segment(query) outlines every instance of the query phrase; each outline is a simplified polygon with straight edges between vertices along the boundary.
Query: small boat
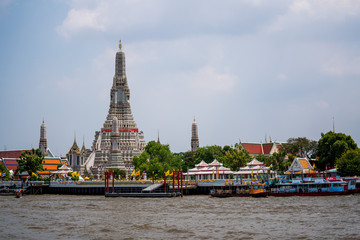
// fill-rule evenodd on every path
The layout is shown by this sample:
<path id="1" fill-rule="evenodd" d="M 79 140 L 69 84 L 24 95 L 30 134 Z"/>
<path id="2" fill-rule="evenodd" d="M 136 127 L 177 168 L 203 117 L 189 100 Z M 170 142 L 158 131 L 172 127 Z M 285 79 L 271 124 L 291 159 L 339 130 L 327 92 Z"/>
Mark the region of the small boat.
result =
<path id="1" fill-rule="evenodd" d="M 270 195 L 278 197 L 295 196 L 318 196 L 341 195 L 350 194 L 354 193 L 359 192 L 359 188 L 356 188 L 356 181 L 353 179 L 349 179 L 329 181 L 324 179 L 317 179 L 313 180 L 297 180 L 286 183 L 275 184 L 271 189 Z"/>
<path id="2" fill-rule="evenodd" d="M 267 197 L 269 194 L 269 190 L 268 192 L 265 188 L 265 184 L 248 184 L 244 185 L 234 185 L 226 186 L 222 185 L 214 186 L 212 190 L 210 191 L 210 195 L 213 197 L 218 197 L 222 198 L 229 197 Z"/>

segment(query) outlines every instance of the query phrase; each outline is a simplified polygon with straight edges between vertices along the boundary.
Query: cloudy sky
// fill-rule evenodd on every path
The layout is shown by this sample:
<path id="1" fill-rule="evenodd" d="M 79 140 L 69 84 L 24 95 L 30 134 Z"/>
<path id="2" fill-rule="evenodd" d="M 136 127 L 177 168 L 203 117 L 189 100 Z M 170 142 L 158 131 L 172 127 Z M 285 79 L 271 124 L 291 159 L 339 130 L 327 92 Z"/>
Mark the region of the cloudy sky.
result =
<path id="1" fill-rule="evenodd" d="M 213 1 L 209 0 L 184 0 L 180 1 L 148 0 L 97 1 L 83 0 L 36 0 L 32 1 L 0 0 L 0 110 L 0 149 L 22 149 L 38 147 L 41 121 L 44 117 L 47 128 L 48 145 L 55 154 L 64 156 L 72 145 L 75 131 L 78 144 L 82 145 L 84 137 L 86 147 L 90 148 L 96 131 L 101 128 L 108 112 L 116 51 L 121 38 L 126 58 L 128 83 L 131 91 L 131 105 L 134 117 L 139 129 L 144 131 L 146 141 L 156 140 L 159 129 L 161 142 L 169 144 L 173 152 L 190 150 L 191 124 L 195 115 L 199 126 L 200 145 L 229 145 L 239 142 L 264 142 L 266 136 L 278 141 L 285 141 L 291 137 L 304 137 L 319 140 L 321 132 L 331 131 L 334 117 L 336 131 L 351 135 L 356 142 L 360 143 L 360 20 L 360 0 L 300 0 L 296 1 L 240 0 Z"/>

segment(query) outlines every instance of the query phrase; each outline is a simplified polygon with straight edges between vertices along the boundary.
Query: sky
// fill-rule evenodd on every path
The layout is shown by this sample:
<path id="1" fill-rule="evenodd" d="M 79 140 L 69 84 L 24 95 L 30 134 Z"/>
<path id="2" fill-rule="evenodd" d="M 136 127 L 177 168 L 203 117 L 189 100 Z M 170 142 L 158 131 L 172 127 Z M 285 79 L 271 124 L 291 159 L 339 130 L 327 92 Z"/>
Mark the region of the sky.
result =
<path id="1" fill-rule="evenodd" d="M 273 0 L 228 0 L 224 1 L 206 0 L 184 0 L 180 1 L 148 0 L 144 1 L 132 0 L 36 0 L 30 1 L 0 0 L 0 111 L 0 150 L 28 149 L 39 145 L 40 129 L 43 118 L 47 128 L 48 147 L 57 155 L 65 156 L 76 138 L 78 145 L 90 148 L 96 131 L 100 130 L 106 118 L 110 101 L 110 91 L 115 70 L 115 55 L 121 39 L 126 58 L 126 71 L 130 94 L 130 102 L 135 121 L 139 129 L 143 131 L 146 141 L 156 140 L 159 132 L 161 144 L 169 144 L 172 152 L 182 152 L 190 150 L 191 126 L 194 116 L 198 124 L 200 146 L 219 145 L 232 145 L 238 142 L 265 142 L 270 140 L 284 142 L 293 137 L 306 137 L 315 141 L 335 126 L 335 131 L 348 134 L 360 145 L 360 43 L 360 1 L 356 0 Z"/>

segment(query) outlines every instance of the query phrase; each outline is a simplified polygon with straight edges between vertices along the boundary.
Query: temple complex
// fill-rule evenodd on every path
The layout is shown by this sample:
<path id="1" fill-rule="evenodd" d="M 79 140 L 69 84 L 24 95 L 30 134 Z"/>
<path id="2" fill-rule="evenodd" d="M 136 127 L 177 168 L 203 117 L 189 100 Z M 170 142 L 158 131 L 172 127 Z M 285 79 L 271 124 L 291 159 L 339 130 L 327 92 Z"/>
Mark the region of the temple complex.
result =
<path id="1" fill-rule="evenodd" d="M 191 146 L 191 151 L 194 152 L 196 151 L 199 146 L 198 128 L 197 121 L 196 123 L 195 116 L 192 124 L 192 129 Z"/>
<path id="2" fill-rule="evenodd" d="M 75 171 L 78 171 L 82 173 L 83 174 L 85 170 L 85 162 L 87 155 L 87 151 L 85 147 L 84 141 L 83 140 L 83 145 L 81 149 L 78 146 L 76 141 L 76 137 L 74 135 L 74 141 L 72 146 L 66 155 L 69 162 L 70 167 Z"/>
<path id="3" fill-rule="evenodd" d="M 93 150 L 96 154 L 90 155 L 88 162 L 92 162 L 91 157 L 93 157 L 93 163 L 90 171 L 99 178 L 107 168 L 117 168 L 125 170 L 129 173 L 133 170 L 132 160 L 133 156 L 139 156 L 145 148 L 145 142 L 143 132 L 138 130 L 131 111 L 130 102 L 130 91 L 128 86 L 125 68 L 125 55 L 122 49 L 121 40 L 119 44 L 119 49 L 116 54 L 115 70 L 115 74 L 113 78 L 113 84 L 110 93 L 110 101 L 109 112 L 101 130 L 96 132 L 93 144 Z"/>

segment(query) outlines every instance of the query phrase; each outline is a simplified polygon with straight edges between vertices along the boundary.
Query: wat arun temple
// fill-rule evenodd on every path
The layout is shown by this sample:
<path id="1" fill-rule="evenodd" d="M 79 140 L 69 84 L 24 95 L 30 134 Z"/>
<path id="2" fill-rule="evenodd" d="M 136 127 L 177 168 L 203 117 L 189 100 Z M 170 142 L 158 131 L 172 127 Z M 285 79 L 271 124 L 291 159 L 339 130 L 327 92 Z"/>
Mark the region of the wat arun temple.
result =
<path id="1" fill-rule="evenodd" d="M 86 162 L 86 168 L 96 176 L 101 176 L 107 168 L 118 168 L 126 171 L 128 174 L 133 171 L 132 160 L 133 156 L 139 156 L 143 151 L 146 145 L 143 132 L 138 129 L 131 111 L 130 102 L 130 91 L 128 85 L 125 69 L 125 55 L 122 49 L 121 40 L 119 44 L 119 49 L 116 54 L 115 69 L 115 74 L 113 78 L 113 84 L 110 93 L 110 104 L 108 114 L 101 130 L 96 132 L 94 142 L 93 140 L 92 152 Z"/>

